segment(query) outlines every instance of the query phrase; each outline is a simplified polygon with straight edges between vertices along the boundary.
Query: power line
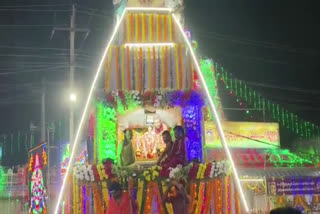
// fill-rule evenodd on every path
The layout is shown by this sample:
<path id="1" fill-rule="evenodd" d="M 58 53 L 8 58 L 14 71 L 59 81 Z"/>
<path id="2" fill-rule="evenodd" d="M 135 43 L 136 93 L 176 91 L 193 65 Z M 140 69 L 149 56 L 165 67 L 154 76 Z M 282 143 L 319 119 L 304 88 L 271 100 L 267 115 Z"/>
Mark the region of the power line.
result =
<path id="1" fill-rule="evenodd" d="M 304 89 L 293 87 L 284 86 L 280 86 L 272 84 L 268 84 L 255 82 L 245 82 L 249 85 L 261 87 L 268 88 L 284 90 L 289 91 L 304 93 L 313 94 L 320 94 L 320 91 L 318 90 L 312 90 Z"/>
<path id="2" fill-rule="evenodd" d="M 28 73 L 40 72 L 44 72 L 48 70 L 58 69 L 65 68 L 65 66 L 56 66 L 58 67 L 46 68 L 45 70 L 43 69 L 37 69 L 24 71 L 10 72 L 0 72 L 0 76 L 9 75 L 14 75 Z"/>
<path id="3" fill-rule="evenodd" d="M 33 7 L 57 7 L 66 6 L 70 6 L 70 4 L 49 4 L 41 5 L 37 4 L 39 5 L 1 5 L 0 8 L 17 8 L 28 7 L 26 8 Z"/>
<path id="4" fill-rule="evenodd" d="M 260 46 L 266 48 L 283 50 L 284 51 L 299 53 L 301 54 L 318 55 L 320 54 L 320 51 L 318 50 L 307 49 L 301 48 L 295 48 L 275 43 L 269 42 L 260 41 L 252 40 L 245 39 L 235 38 L 232 36 L 221 34 L 214 32 L 207 32 L 200 34 L 201 37 L 214 38 L 215 38 L 219 40 L 223 40 L 237 43 L 247 45 L 256 46 Z"/>
<path id="5" fill-rule="evenodd" d="M 0 7 L 0 11 L 18 12 L 69 12 L 72 10 L 58 9 L 1 9 Z"/>
<path id="6" fill-rule="evenodd" d="M 77 13 L 84 14 L 92 16 L 94 16 L 102 18 L 109 18 L 114 17 L 112 15 L 100 14 L 93 13 L 79 10 L 78 9 Z"/>
<path id="7" fill-rule="evenodd" d="M 0 27 L 9 28 L 21 27 L 22 28 L 27 28 L 31 27 L 29 28 L 33 28 L 40 27 L 38 28 L 47 27 L 58 27 L 54 25 L 15 25 L 5 24 L 1 24 Z M 64 26 L 58 26 L 61 27 L 66 27 Z"/>
<path id="8" fill-rule="evenodd" d="M 246 56 L 242 54 L 237 54 L 225 53 L 221 53 L 220 51 L 220 55 L 225 55 L 237 58 L 247 59 L 250 60 L 261 61 L 267 63 L 276 64 L 289 65 L 290 63 L 285 61 L 281 61 L 277 60 L 267 59 L 260 57 Z M 214 51 L 217 52 L 217 50 Z"/>
<path id="9" fill-rule="evenodd" d="M 68 51 L 68 49 L 60 48 L 51 48 L 35 47 L 19 46 L 2 46 L 4 45 L 0 46 L 0 48 L 7 49 L 18 49 L 33 50 L 47 50 L 62 51 Z"/>
<path id="10" fill-rule="evenodd" d="M 46 56 L 42 55 L 38 55 L 24 54 L 0 54 L 0 57 L 19 57 L 34 58 L 42 58 L 47 59 L 58 58 L 62 58 L 65 56 L 61 55 L 50 55 Z"/>

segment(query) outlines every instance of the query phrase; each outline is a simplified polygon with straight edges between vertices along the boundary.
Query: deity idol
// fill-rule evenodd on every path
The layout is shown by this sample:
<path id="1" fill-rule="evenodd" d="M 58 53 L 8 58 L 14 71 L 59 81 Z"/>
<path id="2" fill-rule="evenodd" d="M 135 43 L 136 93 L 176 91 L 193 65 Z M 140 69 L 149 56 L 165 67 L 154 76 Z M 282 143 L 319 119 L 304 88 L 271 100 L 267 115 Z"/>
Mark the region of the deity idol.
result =
<path id="1" fill-rule="evenodd" d="M 137 154 L 139 154 L 144 158 L 149 159 L 153 159 L 159 157 L 159 153 L 163 152 L 166 146 L 162 139 L 161 134 L 167 129 L 166 125 L 162 123 L 159 119 L 156 119 L 154 128 L 150 127 L 148 127 L 148 131 L 141 136 L 138 140 L 137 145 Z"/>

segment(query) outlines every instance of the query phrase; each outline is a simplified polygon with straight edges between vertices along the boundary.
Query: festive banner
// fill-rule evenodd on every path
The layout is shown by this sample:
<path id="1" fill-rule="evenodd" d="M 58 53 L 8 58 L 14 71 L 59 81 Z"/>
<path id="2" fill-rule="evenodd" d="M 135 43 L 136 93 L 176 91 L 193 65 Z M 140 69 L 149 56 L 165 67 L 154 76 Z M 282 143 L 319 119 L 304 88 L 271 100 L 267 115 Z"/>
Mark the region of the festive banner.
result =
<path id="1" fill-rule="evenodd" d="M 269 123 L 247 122 L 234 122 L 224 121 L 222 126 L 224 130 L 225 136 L 229 147 L 236 148 L 276 148 L 280 146 L 279 127 L 278 123 Z M 215 122 L 211 121 L 205 121 L 205 146 L 208 148 L 219 148 L 222 146 L 218 131 L 216 127 Z"/>
<path id="2" fill-rule="evenodd" d="M 270 195 L 295 195 L 300 194 L 298 195 L 311 194 L 309 195 L 316 194 L 320 194 L 320 178 L 286 178 L 284 179 L 271 179 L 267 180 L 268 189 Z"/>

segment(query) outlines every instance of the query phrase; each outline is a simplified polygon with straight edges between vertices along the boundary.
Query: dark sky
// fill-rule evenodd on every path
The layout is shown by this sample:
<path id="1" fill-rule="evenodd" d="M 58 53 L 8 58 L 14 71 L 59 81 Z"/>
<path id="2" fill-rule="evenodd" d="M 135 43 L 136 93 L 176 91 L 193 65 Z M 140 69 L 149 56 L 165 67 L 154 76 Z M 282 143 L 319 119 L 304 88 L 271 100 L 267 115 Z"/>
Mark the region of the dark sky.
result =
<path id="1" fill-rule="evenodd" d="M 320 87 L 317 73 L 320 69 L 319 61 L 320 55 L 320 21 L 316 1 L 302 1 L 286 0 L 276 1 L 236 0 L 232 1 L 224 0 L 186 0 L 185 18 L 187 27 L 192 30 L 194 39 L 198 41 L 200 55 L 212 58 L 240 79 L 256 83 L 262 83 L 269 87 L 255 87 L 271 99 L 298 113 L 302 116 L 319 124 L 320 118 Z M 40 110 L 40 97 L 41 79 L 46 77 L 48 88 L 48 121 L 61 118 L 67 113 L 67 99 L 64 95 L 68 85 L 68 59 L 69 37 L 68 32 L 56 32 L 51 40 L 51 33 L 54 26 L 68 26 L 71 6 L 67 0 L 0 0 L 0 73 L 12 73 L 8 75 L 0 75 L 0 133 L 28 128 L 28 123 L 32 120 L 39 124 Z M 86 40 L 83 33 L 78 33 L 76 39 L 77 68 L 76 73 L 77 89 L 82 96 L 87 95 L 86 88 L 90 83 L 102 50 L 113 28 L 112 6 L 112 0 L 78 0 L 76 27 L 89 29 L 90 33 Z M 283 89 L 273 89 L 275 85 Z M 36 5 L 51 5 L 49 6 L 34 6 Z"/>

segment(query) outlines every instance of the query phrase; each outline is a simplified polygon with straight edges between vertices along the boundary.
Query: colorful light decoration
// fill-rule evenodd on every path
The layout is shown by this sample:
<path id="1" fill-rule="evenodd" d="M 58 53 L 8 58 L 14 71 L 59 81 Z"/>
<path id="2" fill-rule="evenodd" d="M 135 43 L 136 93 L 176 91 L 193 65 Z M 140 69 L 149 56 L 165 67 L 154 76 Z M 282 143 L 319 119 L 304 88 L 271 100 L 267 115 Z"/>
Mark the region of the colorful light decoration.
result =
<path id="1" fill-rule="evenodd" d="M 61 169 L 61 174 L 64 175 L 66 171 L 67 166 L 69 162 L 70 155 L 69 144 L 65 144 L 62 152 L 63 156 L 62 154 Z"/>
<path id="2" fill-rule="evenodd" d="M 183 116 L 184 125 L 186 130 L 186 136 L 188 140 L 187 143 L 188 160 L 190 161 L 195 160 L 202 161 L 202 128 L 201 124 L 202 116 L 201 106 L 195 105 L 191 106 L 188 106 L 184 107 L 182 112 Z"/>
<path id="3" fill-rule="evenodd" d="M 217 75 L 221 76 L 220 80 L 224 82 L 226 89 L 228 89 L 230 93 L 234 94 L 255 108 L 258 108 L 261 113 L 263 109 L 263 105 L 265 105 L 265 110 L 271 114 L 273 119 L 277 121 L 284 127 L 296 133 L 298 136 L 309 139 L 311 138 L 315 138 L 319 139 L 320 135 L 320 127 L 315 124 L 300 118 L 295 114 L 285 109 L 279 105 L 263 97 L 256 91 L 250 87 L 249 87 L 247 83 L 241 80 L 235 78 L 221 67 L 216 64 L 215 68 L 217 72 Z"/>
<path id="4" fill-rule="evenodd" d="M 267 150 L 267 154 L 268 152 L 270 155 L 269 161 L 275 166 L 278 167 L 292 167 L 290 168 L 297 167 L 302 167 L 308 165 L 313 165 L 313 164 L 312 160 L 305 159 L 298 156 L 292 153 L 288 150 Z"/>
<path id="5" fill-rule="evenodd" d="M 2 166 L 0 166 L 0 193 L 2 193 L 4 191 L 5 185 L 4 183 L 6 178 L 5 176 L 5 172 Z"/>
<path id="6" fill-rule="evenodd" d="M 196 57 L 193 51 L 190 43 L 184 34 L 183 29 L 177 18 L 173 13 L 171 15 L 178 29 L 183 36 L 184 40 L 187 45 L 199 76 L 202 86 L 207 97 L 209 101 L 209 105 L 214 115 L 215 121 L 216 121 L 220 137 L 221 137 L 222 143 L 232 167 L 235 180 L 240 196 L 242 202 L 246 211 L 248 211 L 248 207 L 243 193 L 238 174 L 237 170 L 235 166 L 229 149 L 226 141 L 220 120 L 216 109 L 207 86 Z M 171 13 L 171 9 L 161 8 L 126 8 L 123 13 L 116 26 L 110 40 L 107 45 L 103 54 L 96 73 L 89 91 L 89 93 L 80 122 L 76 133 L 70 158 L 71 160 L 68 164 L 66 175 L 68 175 L 71 167 L 71 163 L 74 159 L 74 155 L 85 120 L 90 103 L 98 78 L 99 77 L 107 54 L 111 45 L 127 11 L 152 11 L 156 12 L 158 11 Z M 63 180 L 62 187 L 59 194 L 54 214 L 58 214 L 59 209 L 61 201 L 62 201 L 63 193 L 67 183 L 67 176 L 65 176 Z"/>
<path id="7" fill-rule="evenodd" d="M 42 170 L 41 160 L 38 153 L 36 153 L 35 156 L 35 161 L 31 178 L 30 193 L 31 191 L 29 214 L 38 214 L 45 213 L 47 212 L 46 207 L 46 203 L 47 197 L 46 190 L 44 184 Z"/>
<path id="8" fill-rule="evenodd" d="M 97 104 L 97 132 L 99 160 L 108 159 L 112 159 L 116 162 L 116 144 L 117 140 L 116 129 L 117 124 L 116 113 L 122 114 L 124 112 L 138 106 L 148 105 L 152 105 L 159 108 L 166 108 L 172 106 L 178 106 L 182 108 L 182 114 L 188 142 L 187 148 L 189 160 L 202 160 L 202 127 L 201 123 L 202 117 L 202 107 L 204 104 L 203 98 L 201 94 L 194 91 L 161 91 L 163 92 L 155 91 L 149 91 L 144 93 L 128 92 L 119 91 L 118 93 L 112 92 L 106 96 L 105 105 L 101 102 Z"/>
<path id="9" fill-rule="evenodd" d="M 214 70 L 214 65 L 212 60 L 208 59 L 204 60 L 201 60 L 200 63 L 200 67 L 203 74 L 212 99 L 214 104 L 218 107 L 218 113 L 221 117 L 222 112 L 221 105 L 218 94 L 218 89 L 217 85 L 216 74 Z M 213 116 L 212 114 L 211 117 Z"/>
<path id="10" fill-rule="evenodd" d="M 99 156 L 99 162 L 101 162 L 105 159 L 111 159 L 115 161 L 116 163 L 117 159 L 116 152 L 117 144 L 116 146 L 117 140 L 117 122 L 116 111 L 115 109 L 111 107 L 105 106 L 101 103 L 97 103 L 97 137 L 98 142 L 97 143 L 98 150 Z"/>

